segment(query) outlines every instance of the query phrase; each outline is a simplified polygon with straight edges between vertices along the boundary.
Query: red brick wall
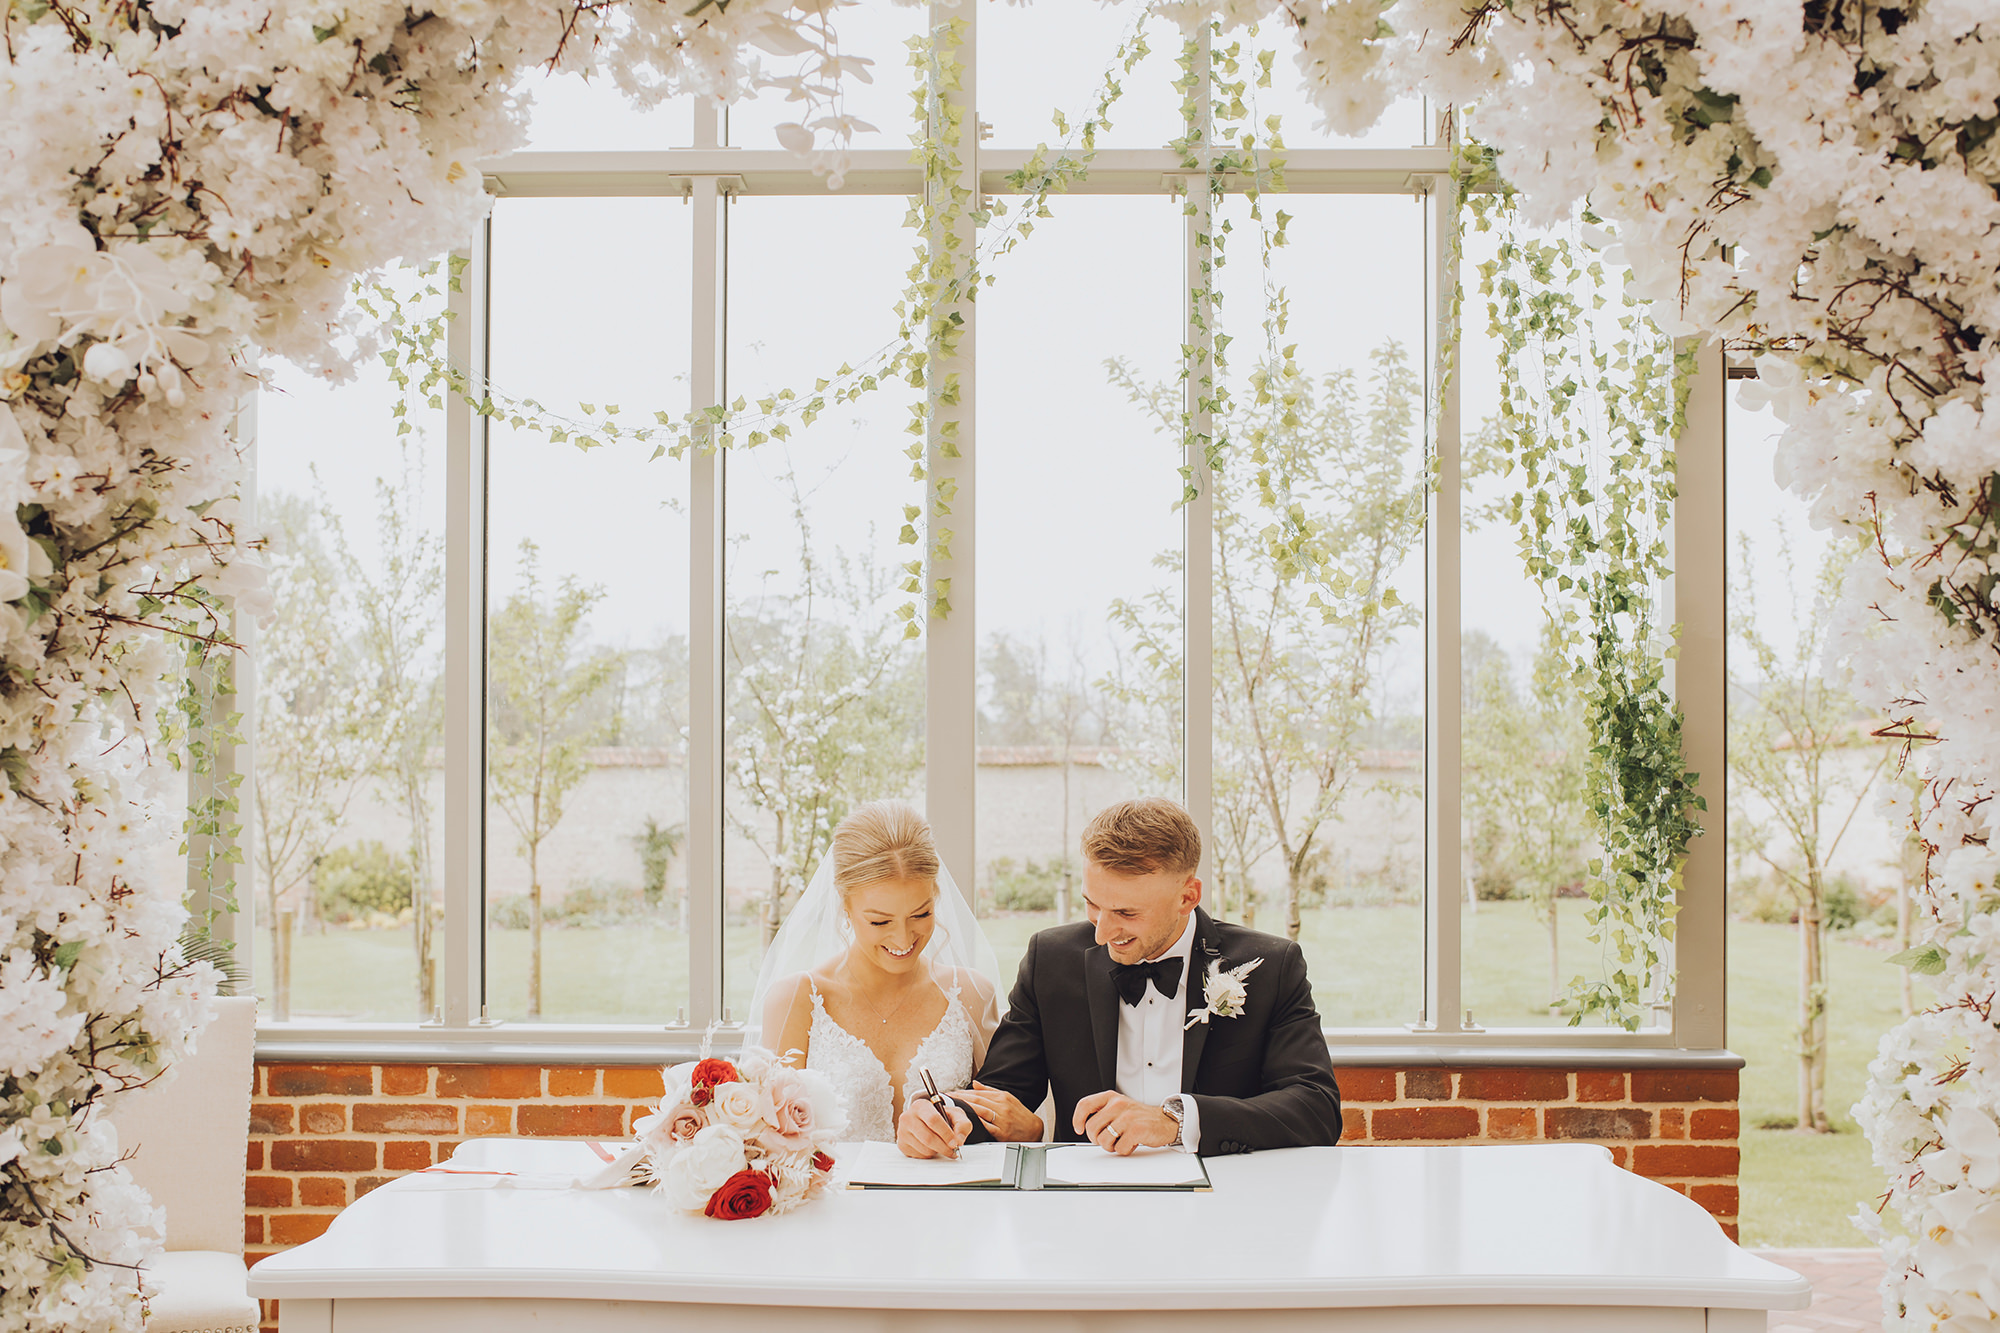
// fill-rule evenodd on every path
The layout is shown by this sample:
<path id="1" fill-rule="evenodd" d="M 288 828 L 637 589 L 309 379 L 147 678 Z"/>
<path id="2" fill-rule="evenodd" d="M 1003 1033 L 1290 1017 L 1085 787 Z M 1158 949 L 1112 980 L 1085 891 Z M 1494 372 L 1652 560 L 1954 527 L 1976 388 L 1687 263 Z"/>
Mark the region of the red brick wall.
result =
<path id="1" fill-rule="evenodd" d="M 1690 1196 L 1714 1216 L 1732 1240 L 1737 1237 L 1739 1147 L 1738 1074 L 1733 1070 L 1574 1070 L 1510 1067 L 1451 1069 L 1344 1068 L 1337 1071 L 1343 1095 L 1343 1143 L 1588 1142 L 1606 1146 L 1617 1163 Z"/>
<path id="2" fill-rule="evenodd" d="M 259 1063 L 253 1100 L 245 1229 L 249 1262 L 319 1236 L 341 1208 L 384 1182 L 442 1160 L 465 1138 L 496 1135 L 622 1138 L 662 1091 L 659 1072 L 649 1068 L 561 1066 Z M 1405 1069 L 1367 1067 L 1338 1070 L 1346 1124 L 1343 1143 L 1411 1143 L 1578 1141 L 1604 1144 L 1620 1164 L 1687 1194 L 1713 1214 L 1732 1239 L 1737 1235 L 1738 1077 L 1736 1071 L 1499 1068 Z M 275 1329 L 275 1306 L 267 1302 L 266 1328 Z"/>

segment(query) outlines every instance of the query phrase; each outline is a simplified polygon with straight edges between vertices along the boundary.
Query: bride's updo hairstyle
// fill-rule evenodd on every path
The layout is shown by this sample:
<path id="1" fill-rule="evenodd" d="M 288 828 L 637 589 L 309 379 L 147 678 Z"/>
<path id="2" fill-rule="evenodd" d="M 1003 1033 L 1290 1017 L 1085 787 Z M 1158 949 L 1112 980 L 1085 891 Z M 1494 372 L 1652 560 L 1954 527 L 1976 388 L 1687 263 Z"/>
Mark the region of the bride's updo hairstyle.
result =
<path id="1" fill-rule="evenodd" d="M 936 883 L 941 865 L 928 821 L 906 802 L 885 800 L 866 803 L 853 810 L 834 830 L 830 850 L 834 883 L 844 903 L 855 889 L 886 880 L 915 880 Z"/>

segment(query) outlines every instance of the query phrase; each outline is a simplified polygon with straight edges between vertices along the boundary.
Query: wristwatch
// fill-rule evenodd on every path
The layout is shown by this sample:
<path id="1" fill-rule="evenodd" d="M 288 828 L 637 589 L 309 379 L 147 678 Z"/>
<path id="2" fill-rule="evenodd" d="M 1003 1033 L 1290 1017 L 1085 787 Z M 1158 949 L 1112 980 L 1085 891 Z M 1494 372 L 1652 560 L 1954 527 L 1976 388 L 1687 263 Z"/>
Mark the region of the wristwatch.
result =
<path id="1" fill-rule="evenodd" d="M 1167 1147 L 1178 1148 L 1183 1146 L 1184 1124 L 1185 1113 L 1183 1095 L 1176 1092 L 1163 1101 L 1161 1108 L 1175 1123 L 1176 1129 L 1174 1136 Z"/>

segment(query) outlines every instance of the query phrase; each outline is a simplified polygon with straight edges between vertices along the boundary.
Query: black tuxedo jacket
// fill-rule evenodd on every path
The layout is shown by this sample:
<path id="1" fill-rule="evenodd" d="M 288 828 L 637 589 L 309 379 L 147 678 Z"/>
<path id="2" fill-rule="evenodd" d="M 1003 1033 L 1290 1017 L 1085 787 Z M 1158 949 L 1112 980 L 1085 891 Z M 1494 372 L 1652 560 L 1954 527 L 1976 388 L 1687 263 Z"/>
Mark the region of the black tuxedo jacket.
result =
<path id="1" fill-rule="evenodd" d="M 1248 977 L 1245 1011 L 1234 1019 L 1214 1016 L 1185 1030 L 1181 1091 L 1197 1102 L 1203 1156 L 1339 1142 L 1342 1121 L 1339 1094 L 1299 946 L 1289 940 L 1214 920 L 1199 907 L 1185 992 L 1190 1010 L 1205 1005 L 1203 984 L 1213 961 L 1228 969 L 1261 957 L 1263 964 Z M 1119 1022 L 1113 959 L 1086 922 L 1046 929 L 1031 937 L 1005 1016 L 991 1040 L 979 1081 L 1012 1094 L 1031 1109 L 1053 1095 L 1058 1141 L 1078 1141 L 1072 1114 L 1082 1097 L 1115 1087 Z M 973 1139 L 989 1137 L 975 1115 Z"/>

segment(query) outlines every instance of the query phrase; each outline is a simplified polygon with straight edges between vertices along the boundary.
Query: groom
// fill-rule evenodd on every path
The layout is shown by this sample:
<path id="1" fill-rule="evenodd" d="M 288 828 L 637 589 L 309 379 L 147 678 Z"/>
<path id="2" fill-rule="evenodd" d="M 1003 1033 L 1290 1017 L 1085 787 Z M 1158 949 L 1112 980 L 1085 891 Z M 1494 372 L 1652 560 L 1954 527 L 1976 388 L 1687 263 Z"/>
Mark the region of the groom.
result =
<path id="1" fill-rule="evenodd" d="M 1342 1128 L 1339 1095 L 1301 952 L 1294 942 L 1211 919 L 1200 907 L 1200 834 L 1183 808 L 1162 798 L 1144 798 L 1109 807 L 1094 818 L 1083 833 L 1085 922 L 1040 931 L 1030 940 L 1006 1014 L 992 1038 L 979 1079 L 944 1115 L 922 1098 L 909 1098 L 898 1126 L 898 1145 L 911 1157 L 951 1156 L 967 1140 L 1041 1138 L 1041 1124 L 1030 1108 L 1052 1093 L 1058 1140 L 1087 1140 L 1119 1155 L 1154 1146 L 1210 1155 L 1338 1142 Z M 1215 965 L 1242 978 L 1240 1004 L 1228 1002 L 1228 978 L 1210 982 Z"/>

